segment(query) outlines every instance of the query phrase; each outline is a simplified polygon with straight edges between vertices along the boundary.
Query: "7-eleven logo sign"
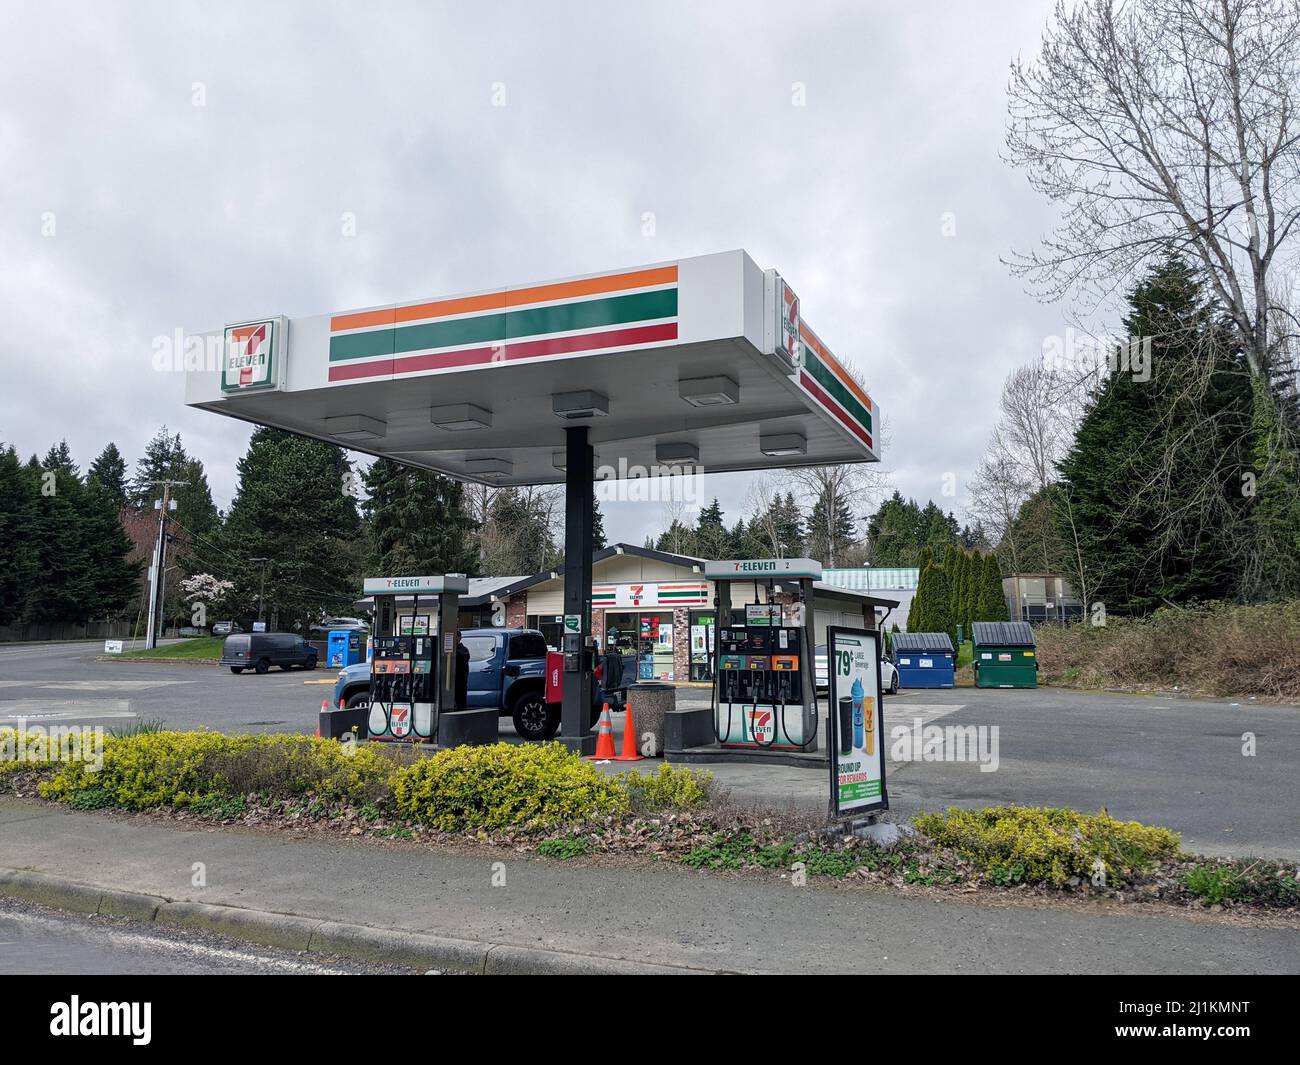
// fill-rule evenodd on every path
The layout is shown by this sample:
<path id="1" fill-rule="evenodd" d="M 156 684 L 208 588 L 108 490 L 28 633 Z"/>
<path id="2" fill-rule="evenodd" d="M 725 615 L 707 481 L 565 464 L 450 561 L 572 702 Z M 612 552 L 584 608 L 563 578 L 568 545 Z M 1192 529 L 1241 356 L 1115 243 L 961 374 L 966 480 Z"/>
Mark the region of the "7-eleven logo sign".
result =
<path id="1" fill-rule="evenodd" d="M 644 592 L 645 586 L 641 584 L 628 585 L 628 591 L 632 606 L 640 606 L 644 597 Z"/>
<path id="2" fill-rule="evenodd" d="M 273 385 L 275 381 L 273 374 L 275 349 L 280 321 L 274 319 L 226 327 L 222 387 L 225 392 Z"/>
<path id="3" fill-rule="evenodd" d="M 768 743 L 774 740 L 774 712 L 770 709 L 764 709 L 755 707 L 748 711 L 750 736 L 757 742 Z"/>

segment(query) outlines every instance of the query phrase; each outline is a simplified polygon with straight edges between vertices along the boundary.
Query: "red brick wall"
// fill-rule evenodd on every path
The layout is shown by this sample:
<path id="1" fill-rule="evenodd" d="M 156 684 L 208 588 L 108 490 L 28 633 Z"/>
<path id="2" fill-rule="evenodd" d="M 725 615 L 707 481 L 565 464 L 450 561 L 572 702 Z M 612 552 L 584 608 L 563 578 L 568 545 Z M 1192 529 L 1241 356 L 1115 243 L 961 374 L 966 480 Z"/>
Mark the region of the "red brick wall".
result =
<path id="1" fill-rule="evenodd" d="M 674 679 L 676 683 L 687 682 L 690 678 L 689 628 L 690 620 L 690 609 L 685 607 L 676 607 L 673 611 Z"/>
<path id="2" fill-rule="evenodd" d="M 507 600 L 505 621 L 506 627 L 515 628 L 525 628 L 527 621 L 527 598 L 526 593 L 513 595 Z"/>

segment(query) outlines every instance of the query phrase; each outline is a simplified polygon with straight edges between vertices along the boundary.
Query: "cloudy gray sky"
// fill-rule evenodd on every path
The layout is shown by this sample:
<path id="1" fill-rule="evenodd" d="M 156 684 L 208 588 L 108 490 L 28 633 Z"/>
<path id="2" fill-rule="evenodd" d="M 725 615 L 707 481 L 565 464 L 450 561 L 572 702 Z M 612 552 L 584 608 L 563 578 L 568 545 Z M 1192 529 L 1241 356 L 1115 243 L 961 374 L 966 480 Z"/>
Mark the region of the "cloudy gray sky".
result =
<path id="1" fill-rule="evenodd" d="M 182 406 L 182 377 L 151 369 L 153 338 L 263 313 L 310 314 L 609 269 L 739 247 L 790 280 L 820 335 L 864 376 L 889 421 L 886 467 L 900 491 L 962 512 L 965 482 L 984 446 L 1003 376 L 1064 330 L 1064 309 L 1036 304 L 998 261 L 1011 246 L 1027 247 L 1048 227 L 1048 208 L 1000 158 L 1008 62 L 1036 50 L 1051 0 L 834 3 L 296 3 L 8 3 L 0 9 L 0 348 L 0 436 L 26 456 L 65 436 L 83 469 L 109 439 L 132 461 L 164 422 L 205 462 L 218 505 L 227 506 L 248 427 Z M 606 506 L 609 535 L 638 542 L 664 520 L 655 504 Z M 711 478 L 731 523 L 747 494 L 744 475 Z M 356 215 L 356 237 L 341 235 L 343 213 Z M 956 498 L 941 495 L 947 472 L 956 475 Z"/>

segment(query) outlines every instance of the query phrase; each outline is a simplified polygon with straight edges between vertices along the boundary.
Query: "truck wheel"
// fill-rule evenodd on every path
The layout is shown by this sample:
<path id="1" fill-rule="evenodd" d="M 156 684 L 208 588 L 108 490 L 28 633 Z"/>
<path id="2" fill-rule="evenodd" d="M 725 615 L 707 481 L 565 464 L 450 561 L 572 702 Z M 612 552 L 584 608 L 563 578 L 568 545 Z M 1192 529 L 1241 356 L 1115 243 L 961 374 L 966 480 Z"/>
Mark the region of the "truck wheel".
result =
<path id="1" fill-rule="evenodd" d="M 544 741 L 554 736 L 560 726 L 560 707 L 545 703 L 542 692 L 526 692 L 515 702 L 512 714 L 512 719 L 516 732 L 521 738 L 531 741 Z"/>
<path id="2" fill-rule="evenodd" d="M 308 658 L 304 668 L 308 671 L 313 671 L 317 668 L 318 660 L 314 655 Z"/>
<path id="3" fill-rule="evenodd" d="M 255 671 L 258 675 L 264 675 L 270 670 L 270 663 L 268 659 L 263 658 L 258 660 L 254 667 Z"/>
<path id="4" fill-rule="evenodd" d="M 345 707 L 347 709 L 367 708 L 370 704 L 370 698 L 368 692 L 363 691 L 354 693 L 346 699 Z"/>
<path id="5" fill-rule="evenodd" d="M 243 672 L 243 667 L 230 667 L 230 671 L 232 674 L 239 675 Z"/>

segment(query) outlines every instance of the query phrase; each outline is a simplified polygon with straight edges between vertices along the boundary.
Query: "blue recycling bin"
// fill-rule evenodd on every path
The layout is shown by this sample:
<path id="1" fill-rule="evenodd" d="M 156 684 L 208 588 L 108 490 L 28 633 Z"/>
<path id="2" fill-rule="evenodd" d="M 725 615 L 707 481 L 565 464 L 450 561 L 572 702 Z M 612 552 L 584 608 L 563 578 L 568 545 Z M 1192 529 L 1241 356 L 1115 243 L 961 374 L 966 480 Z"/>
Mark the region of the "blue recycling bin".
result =
<path id="1" fill-rule="evenodd" d="M 892 656 L 898 673 L 900 688 L 951 688 L 955 686 L 955 651 L 947 633 L 899 633 L 891 635 Z"/>
<path id="2" fill-rule="evenodd" d="M 333 668 L 342 668 L 356 663 L 362 660 L 363 654 L 361 643 L 362 634 L 359 630 L 349 629 L 347 630 L 332 630 L 328 633 L 327 652 L 329 666 Z"/>

